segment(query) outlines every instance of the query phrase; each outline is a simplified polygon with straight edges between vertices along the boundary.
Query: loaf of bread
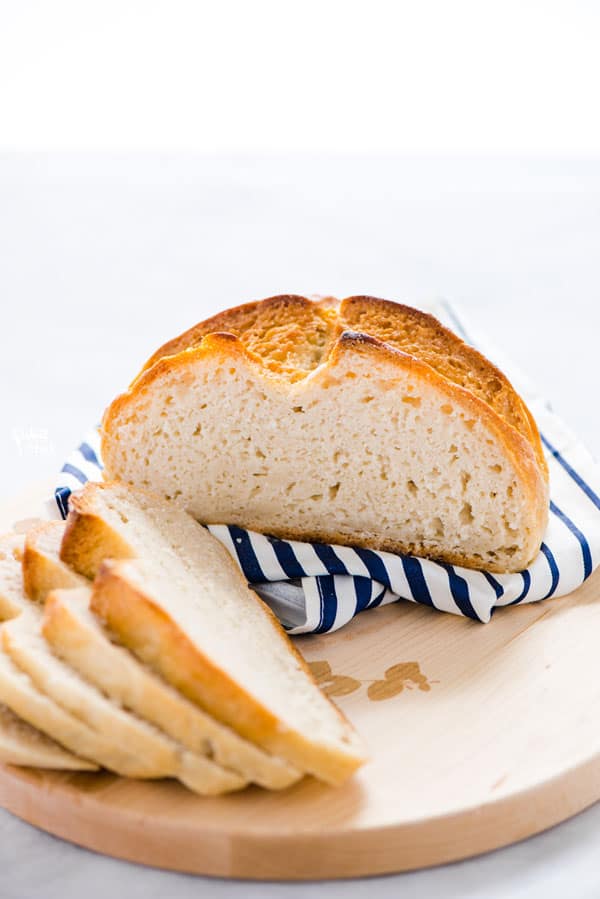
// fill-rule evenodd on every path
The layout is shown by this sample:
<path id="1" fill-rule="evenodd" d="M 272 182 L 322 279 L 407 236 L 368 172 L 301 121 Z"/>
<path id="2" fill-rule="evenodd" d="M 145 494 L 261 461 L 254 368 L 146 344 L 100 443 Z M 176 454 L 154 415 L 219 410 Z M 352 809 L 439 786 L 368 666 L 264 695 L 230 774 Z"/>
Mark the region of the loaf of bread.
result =
<path id="1" fill-rule="evenodd" d="M 548 474 L 535 421 L 520 397 L 497 368 L 430 316 L 401 305 L 368 297 L 313 302 L 298 296 L 281 296 L 229 310 L 200 324 L 158 349 L 126 393 L 117 398 L 105 413 L 102 426 L 102 455 L 108 478 L 151 489 L 182 505 L 200 522 L 232 524 L 280 537 L 360 546 L 418 555 L 496 572 L 519 571 L 528 565 L 538 552 L 548 516 Z"/>
<path id="2" fill-rule="evenodd" d="M 362 743 L 346 719 L 317 686 L 313 676 L 271 612 L 248 587 L 236 565 L 221 544 L 185 512 L 169 502 L 121 484 L 90 484 L 71 497 L 69 517 L 61 548 L 61 559 L 84 577 L 94 578 L 90 608 L 121 642 L 189 700 L 226 727 L 297 769 L 334 784 L 343 782 L 366 759 Z"/>

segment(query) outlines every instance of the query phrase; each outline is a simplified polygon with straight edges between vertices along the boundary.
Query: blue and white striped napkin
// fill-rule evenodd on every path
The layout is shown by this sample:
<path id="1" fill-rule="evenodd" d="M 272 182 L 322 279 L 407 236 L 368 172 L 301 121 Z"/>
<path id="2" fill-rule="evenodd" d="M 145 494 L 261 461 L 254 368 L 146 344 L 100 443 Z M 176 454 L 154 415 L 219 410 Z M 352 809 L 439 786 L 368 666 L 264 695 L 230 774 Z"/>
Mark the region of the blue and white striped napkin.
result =
<path id="1" fill-rule="evenodd" d="M 322 633 L 339 629 L 361 611 L 404 599 L 487 623 L 497 607 L 539 601 L 568 594 L 588 577 L 600 561 L 600 467 L 515 366 L 481 336 L 468 329 L 455 309 L 445 302 L 430 308 L 436 316 L 483 352 L 504 370 L 527 402 L 538 422 L 549 466 L 551 490 L 550 519 L 540 552 L 528 569 L 516 574 L 497 575 L 424 559 L 364 549 L 281 540 L 225 524 L 208 526 L 211 533 L 219 539 L 238 563 L 249 583 L 254 586 L 291 634 Z M 93 431 L 66 462 L 57 480 L 54 496 L 49 502 L 52 513 L 66 517 L 69 494 L 88 480 L 101 480 L 98 433 Z"/>

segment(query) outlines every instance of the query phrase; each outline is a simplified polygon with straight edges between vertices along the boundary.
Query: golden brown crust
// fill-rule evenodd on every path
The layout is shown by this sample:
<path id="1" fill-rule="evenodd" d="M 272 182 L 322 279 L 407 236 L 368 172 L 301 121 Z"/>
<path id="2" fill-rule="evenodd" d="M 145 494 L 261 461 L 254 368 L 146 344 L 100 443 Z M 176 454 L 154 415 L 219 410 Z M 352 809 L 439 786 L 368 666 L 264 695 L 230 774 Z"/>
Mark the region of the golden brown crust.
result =
<path id="1" fill-rule="evenodd" d="M 494 410 L 489 404 L 469 390 L 448 379 L 425 362 L 369 335 L 345 331 L 332 345 L 325 364 L 312 374 L 311 383 L 318 379 L 325 381 L 335 378 L 336 367 L 346 353 L 367 352 L 372 355 L 374 366 L 386 359 L 402 370 L 409 369 L 413 377 L 423 379 L 433 385 L 452 401 L 467 409 L 474 418 L 482 421 L 506 452 L 520 478 L 528 498 L 528 507 L 534 511 L 535 519 L 527 562 L 514 568 L 455 552 L 435 552 L 435 558 L 454 564 L 500 572 L 519 570 L 531 562 L 537 553 L 547 521 L 549 493 L 546 467 L 540 468 L 534 445 Z M 109 436 L 118 419 L 127 414 L 127 407 L 151 389 L 153 384 L 165 374 L 179 373 L 180 379 L 191 376 L 193 360 L 203 358 L 239 359 L 251 367 L 257 376 L 270 377 L 272 389 L 287 390 L 286 382 L 273 377 L 273 373 L 263 367 L 261 358 L 247 349 L 240 339 L 228 334 L 209 334 L 198 345 L 173 356 L 163 357 L 143 373 L 128 392 L 117 397 L 105 413 L 101 429 L 103 436 L 102 454 L 109 476 L 112 468 Z M 283 529 L 272 529 L 272 536 L 283 538 L 345 544 L 349 543 L 348 537 L 324 526 L 322 530 L 306 533 L 290 526 Z M 360 541 L 361 545 L 390 552 L 431 556 L 427 547 L 373 538 Z M 261 530 L 259 523 L 248 519 L 243 524 L 249 529 Z"/>
<path id="2" fill-rule="evenodd" d="M 318 303 L 297 295 L 281 295 L 236 307 L 220 313 L 196 325 L 183 334 L 162 346 L 145 365 L 140 375 L 162 358 L 196 346 L 209 334 L 227 332 L 238 337 L 247 349 L 261 358 L 265 367 L 293 381 L 303 378 L 320 363 L 341 331 L 336 319 L 336 310 L 326 302 Z"/>
<path id="3" fill-rule="evenodd" d="M 308 771 L 333 784 L 343 783 L 363 761 L 356 753 L 343 754 L 334 748 L 315 745 L 298 732 L 284 727 L 281 721 L 195 646 L 166 612 L 138 587 L 127 571 L 128 563 L 107 562 L 102 565 L 94 583 L 90 607 L 120 639 L 183 694 L 217 719 L 232 727 L 241 735 L 274 754 L 282 756 L 301 770 Z M 261 606 L 273 629 L 273 639 L 285 641 L 287 649 L 319 689 L 308 667 L 280 626 L 274 615 L 266 606 Z M 332 706 L 345 722 L 342 713 Z"/>

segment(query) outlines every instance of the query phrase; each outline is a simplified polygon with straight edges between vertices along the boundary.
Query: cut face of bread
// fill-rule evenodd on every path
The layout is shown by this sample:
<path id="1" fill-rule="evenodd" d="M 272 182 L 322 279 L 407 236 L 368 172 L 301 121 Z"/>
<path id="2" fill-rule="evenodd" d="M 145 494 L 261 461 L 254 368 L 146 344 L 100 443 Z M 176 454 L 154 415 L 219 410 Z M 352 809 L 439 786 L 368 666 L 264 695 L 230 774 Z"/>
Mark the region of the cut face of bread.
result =
<path id="1" fill-rule="evenodd" d="M 296 769 L 241 738 L 236 732 L 221 724 L 175 690 L 123 648 L 112 643 L 99 621 L 88 608 L 91 589 L 57 590 L 52 592 L 45 607 L 42 628 L 44 636 L 56 653 L 112 699 L 156 725 L 191 751 L 210 756 L 218 764 L 241 773 L 245 778 L 269 789 L 282 789 L 297 781 L 301 775 Z"/>
<path id="2" fill-rule="evenodd" d="M 83 587 L 87 584 L 86 580 L 60 561 L 59 552 L 65 526 L 63 521 L 49 521 L 40 523 L 29 530 L 26 535 L 22 559 L 23 585 L 26 595 L 33 601 L 43 602 L 51 589 Z"/>
<path id="3" fill-rule="evenodd" d="M 93 576 L 103 546 L 122 546 L 126 557 L 138 556 L 132 562 L 104 563 L 94 584 L 91 606 L 121 641 L 191 700 L 245 737 L 298 768 L 335 784 L 343 781 L 364 761 L 364 750 L 350 725 L 319 689 L 303 661 L 271 613 L 247 586 L 237 567 L 222 545 L 183 511 L 165 501 L 118 484 L 88 485 L 70 500 L 71 511 L 61 550 L 62 558 L 84 574 Z"/>
<path id="4" fill-rule="evenodd" d="M 0 705 L 0 763 L 62 770 L 83 771 L 97 770 L 97 765 L 80 758 L 66 750 L 53 740 L 15 715 L 7 706 Z"/>
<path id="5" fill-rule="evenodd" d="M 322 364 L 294 384 L 272 372 L 232 334 L 210 334 L 197 347 L 160 359 L 104 415 L 102 452 L 108 477 L 153 490 L 178 503 L 204 524 L 228 523 L 284 538 L 356 545 L 435 558 L 455 564 L 501 572 L 523 570 L 539 551 L 548 516 L 548 484 L 534 445 L 485 401 L 424 363 L 373 338 L 347 332 L 338 339 Z"/>
<path id="6" fill-rule="evenodd" d="M 110 735 L 112 747 L 126 746 L 128 759 L 123 766 L 110 766 L 119 773 L 134 777 L 148 778 L 177 777 L 199 792 L 218 793 L 243 787 L 246 782 L 232 772 L 227 772 L 204 757 L 194 757 L 146 722 L 134 716 L 112 703 L 53 654 L 40 632 L 38 616 L 24 615 L 2 626 L 2 639 L 4 648 L 18 667 L 25 671 L 36 685 L 69 713 L 80 720 L 97 733 Z"/>
<path id="7" fill-rule="evenodd" d="M 23 553 L 24 536 L 15 534 L 0 535 L 0 620 L 4 621 L 16 617 L 23 611 L 28 609 L 29 603 L 27 599 L 23 594 L 23 579 L 21 565 L 21 561 Z"/>

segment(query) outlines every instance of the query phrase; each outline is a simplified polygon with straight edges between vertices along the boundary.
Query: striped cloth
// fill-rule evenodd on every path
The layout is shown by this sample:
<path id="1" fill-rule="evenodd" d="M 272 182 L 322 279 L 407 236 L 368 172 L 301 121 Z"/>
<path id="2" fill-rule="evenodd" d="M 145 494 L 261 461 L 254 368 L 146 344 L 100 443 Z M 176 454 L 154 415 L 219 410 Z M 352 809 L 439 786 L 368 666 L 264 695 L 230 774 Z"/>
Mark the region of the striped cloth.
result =
<path id="1" fill-rule="evenodd" d="M 322 633 L 339 629 L 361 611 L 404 599 L 487 623 L 497 607 L 544 600 L 570 593 L 588 577 L 600 561 L 600 468 L 527 380 L 501 353 L 466 325 L 453 307 L 445 302 L 430 308 L 437 317 L 482 351 L 505 371 L 528 403 L 538 423 L 550 469 L 551 497 L 549 523 L 540 552 L 529 568 L 521 572 L 503 575 L 477 571 L 425 559 L 364 549 L 280 540 L 225 524 L 208 526 L 211 533 L 220 540 L 238 563 L 248 581 L 268 603 L 289 633 Z M 65 462 L 49 506 L 54 515 L 66 516 L 69 494 L 88 480 L 101 479 L 98 433 L 93 430 Z"/>

